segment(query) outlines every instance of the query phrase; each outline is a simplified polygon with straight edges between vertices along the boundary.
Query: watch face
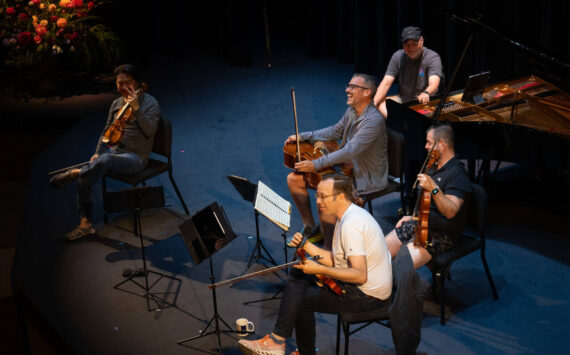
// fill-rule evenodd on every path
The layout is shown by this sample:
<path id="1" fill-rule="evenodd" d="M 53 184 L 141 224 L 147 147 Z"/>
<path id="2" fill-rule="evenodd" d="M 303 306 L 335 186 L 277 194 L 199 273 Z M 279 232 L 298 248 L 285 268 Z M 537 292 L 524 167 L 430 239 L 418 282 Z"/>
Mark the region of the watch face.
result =
<path id="1" fill-rule="evenodd" d="M 440 190 L 436 188 L 432 190 L 432 194 L 434 194 L 434 195 L 438 193 L 439 191 Z"/>

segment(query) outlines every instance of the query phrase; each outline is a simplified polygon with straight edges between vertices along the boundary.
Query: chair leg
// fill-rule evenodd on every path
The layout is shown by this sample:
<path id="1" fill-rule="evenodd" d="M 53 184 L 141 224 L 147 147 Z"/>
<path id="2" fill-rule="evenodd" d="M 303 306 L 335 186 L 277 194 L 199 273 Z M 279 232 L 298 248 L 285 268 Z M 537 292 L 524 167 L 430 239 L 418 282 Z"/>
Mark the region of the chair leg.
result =
<path id="1" fill-rule="evenodd" d="M 482 248 L 481 251 L 481 257 L 484 268 L 490 285 L 495 300 L 498 300 L 498 294 L 489 268 L 486 260 L 484 248 Z"/>
<path id="2" fill-rule="evenodd" d="M 185 202 L 175 182 L 173 178 L 172 171 L 172 169 L 169 169 L 169 177 L 172 184 L 175 189 L 175 190 L 180 201 L 187 216 L 190 215 L 189 211 Z"/>
<path id="3" fill-rule="evenodd" d="M 349 344 L 350 330 L 350 323 L 346 322 L 343 322 L 344 333 L 345 341 L 345 348 L 344 355 L 348 355 Z"/>
<path id="4" fill-rule="evenodd" d="M 107 192 L 106 185 L 106 178 L 104 175 L 102 178 L 102 185 L 103 195 L 103 199 L 105 198 L 106 190 Z M 103 214 L 104 219 L 104 223 L 107 224 L 108 224 L 108 215 L 106 211 L 104 209 L 104 216 Z"/>
<path id="5" fill-rule="evenodd" d="M 440 321 L 441 325 L 445 325 L 446 321 L 445 316 L 445 282 L 446 276 L 441 274 L 439 278 L 440 282 Z"/>
<path id="6" fill-rule="evenodd" d="M 336 352 L 335 350 L 336 355 L 339 355 L 340 353 L 340 334 L 341 322 L 341 318 L 340 314 L 338 315 L 337 316 L 337 324 L 336 343 Z"/>

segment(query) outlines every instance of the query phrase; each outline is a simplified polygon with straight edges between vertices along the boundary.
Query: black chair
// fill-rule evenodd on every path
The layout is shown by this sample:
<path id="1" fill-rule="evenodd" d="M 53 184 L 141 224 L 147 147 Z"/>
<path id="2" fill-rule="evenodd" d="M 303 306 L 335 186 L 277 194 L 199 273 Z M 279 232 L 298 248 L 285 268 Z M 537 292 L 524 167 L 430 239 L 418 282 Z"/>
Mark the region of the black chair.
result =
<path id="1" fill-rule="evenodd" d="M 384 304 L 376 310 L 371 312 L 351 313 L 339 313 L 337 322 L 336 355 L 340 353 L 340 334 L 342 326 L 345 341 L 344 354 L 348 354 L 350 335 L 374 323 L 390 328 L 395 348 L 398 354 L 414 354 L 419 344 L 420 340 L 423 305 L 423 298 L 425 291 L 420 279 L 415 270 L 407 246 L 403 244 L 392 263 L 393 287 L 391 302 Z M 350 326 L 354 324 L 362 324 L 361 326 L 351 331 Z"/>
<path id="2" fill-rule="evenodd" d="M 432 290 L 434 298 L 440 302 L 440 321 L 443 326 L 446 322 L 445 315 L 445 282 L 446 278 L 450 279 L 449 272 L 452 262 L 457 260 L 477 250 L 480 250 L 482 263 L 495 300 L 498 300 L 498 294 L 489 268 L 485 256 L 485 232 L 484 234 L 487 203 L 487 195 L 483 187 L 477 184 L 472 183 L 472 191 L 469 203 L 467 221 L 467 228 L 462 235 L 461 242 L 456 248 L 442 253 L 430 261 L 429 265 L 432 271 Z"/>
<path id="3" fill-rule="evenodd" d="M 104 197 L 107 190 L 106 183 L 106 176 L 135 186 L 139 184 L 146 185 L 147 180 L 166 172 L 168 172 L 169 177 L 179 199 L 186 214 L 189 215 L 189 211 L 185 202 L 174 180 L 171 156 L 172 128 L 170 121 L 163 117 L 161 117 L 155 134 L 152 152 L 165 158 L 166 160 L 149 159 L 147 166 L 141 171 L 133 174 L 122 174 L 111 172 L 102 178 L 103 195 Z M 108 223 L 108 213 L 104 210 L 104 222 Z"/>
<path id="4" fill-rule="evenodd" d="M 404 203 L 404 192 L 403 185 L 404 181 L 403 172 L 404 144 L 404 138 L 402 133 L 386 127 L 387 139 L 388 171 L 389 176 L 388 179 L 388 185 L 384 190 L 361 195 L 368 207 L 370 214 L 373 214 L 372 201 L 377 198 L 393 192 L 400 191 L 400 196 L 402 207 Z M 397 177 L 400 181 L 395 181 Z"/>

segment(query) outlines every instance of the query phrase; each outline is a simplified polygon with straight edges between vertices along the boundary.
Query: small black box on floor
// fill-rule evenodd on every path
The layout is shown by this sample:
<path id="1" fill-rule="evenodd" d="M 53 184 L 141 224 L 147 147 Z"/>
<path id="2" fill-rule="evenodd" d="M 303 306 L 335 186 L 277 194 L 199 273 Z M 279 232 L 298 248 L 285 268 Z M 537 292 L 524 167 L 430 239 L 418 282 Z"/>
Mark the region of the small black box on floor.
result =
<path id="1" fill-rule="evenodd" d="M 217 202 L 214 202 L 195 214 L 190 219 L 179 226 L 179 230 L 182 238 L 195 264 L 199 264 L 227 244 L 236 237 L 229 223 L 222 207 L 217 204 Z"/>
<path id="2" fill-rule="evenodd" d="M 113 192 L 105 192 L 103 197 L 104 211 L 107 213 L 130 212 L 137 208 L 142 209 L 148 208 L 163 207 L 165 204 L 163 188 L 162 186 L 150 187 L 152 186 L 142 186 L 140 187 L 128 188 Z"/>

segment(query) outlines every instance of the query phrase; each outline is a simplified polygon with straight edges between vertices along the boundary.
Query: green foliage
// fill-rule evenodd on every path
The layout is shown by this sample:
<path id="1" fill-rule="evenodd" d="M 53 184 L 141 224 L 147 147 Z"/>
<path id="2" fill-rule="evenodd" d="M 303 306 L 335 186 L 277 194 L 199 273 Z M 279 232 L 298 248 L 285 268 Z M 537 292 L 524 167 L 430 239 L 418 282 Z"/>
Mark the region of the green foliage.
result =
<path id="1" fill-rule="evenodd" d="M 54 3 L 44 0 L 0 0 L 0 37 L 3 47 L 3 60 L 5 64 L 15 67 L 31 67 L 43 62 L 65 63 L 81 69 L 90 69 L 96 65 L 110 64 L 123 60 L 122 43 L 116 34 L 103 24 L 101 18 L 90 14 L 93 9 L 103 4 L 107 0 L 95 0 L 91 1 L 77 0 L 61 0 Z"/>

